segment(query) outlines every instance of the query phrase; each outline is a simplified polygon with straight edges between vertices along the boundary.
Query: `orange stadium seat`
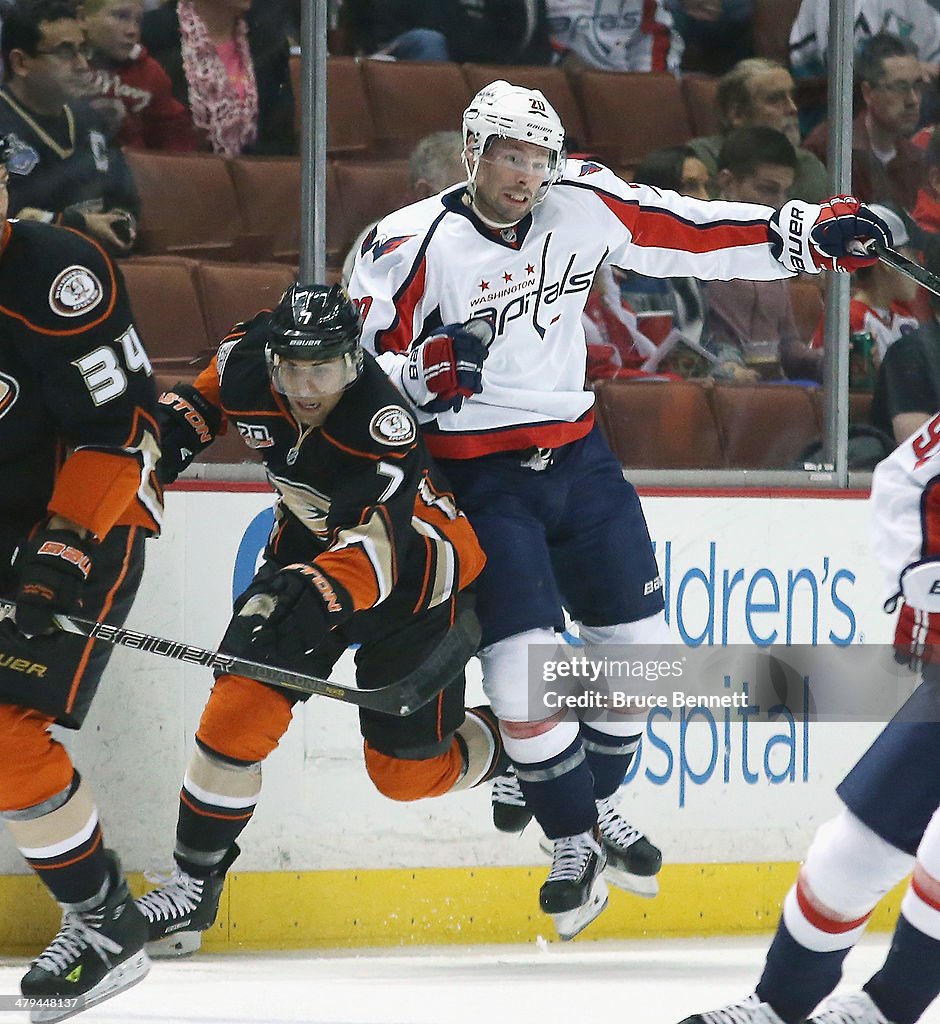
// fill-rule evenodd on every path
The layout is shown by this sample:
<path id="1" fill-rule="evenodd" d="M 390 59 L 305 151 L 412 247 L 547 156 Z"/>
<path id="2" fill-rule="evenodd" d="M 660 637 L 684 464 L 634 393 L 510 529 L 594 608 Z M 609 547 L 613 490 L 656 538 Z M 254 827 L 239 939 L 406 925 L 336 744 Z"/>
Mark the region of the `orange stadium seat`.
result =
<path id="1" fill-rule="evenodd" d="M 156 372 L 173 374 L 184 370 L 188 376 L 195 373 L 197 366 L 207 364 L 211 343 L 206 328 L 195 279 L 196 260 L 170 259 L 134 259 L 120 262 L 119 266 L 125 281 L 137 329 Z"/>
<path id="2" fill-rule="evenodd" d="M 196 267 L 196 278 L 207 334 L 216 346 L 237 322 L 248 319 L 264 308 L 271 308 L 296 278 L 296 268 L 285 264 L 238 264 L 204 261 Z"/>
<path id="3" fill-rule="evenodd" d="M 789 467 L 806 447 L 819 436 L 819 428 L 810 389 L 790 384 L 717 384 L 712 391 L 713 405 L 721 434 L 728 468 L 768 469 Z"/>
<path id="4" fill-rule="evenodd" d="M 270 237 L 248 236 L 240 212 L 233 182 L 223 158 L 208 154 L 179 154 L 131 150 L 125 154 L 141 198 L 138 247 L 141 254 L 165 252 L 205 258 L 264 258 L 270 254 Z"/>
<path id="5" fill-rule="evenodd" d="M 567 77 L 561 68 L 541 66 L 514 66 L 488 65 L 468 63 L 461 66 L 471 93 L 475 95 L 482 88 L 497 79 L 504 79 L 512 84 L 540 90 L 553 106 L 561 119 L 567 135 L 578 151 L 583 150 L 586 138 L 586 129 L 580 109 Z"/>
<path id="6" fill-rule="evenodd" d="M 327 151 L 329 155 L 365 156 L 373 146 L 375 131 L 364 82 L 359 63 L 355 58 L 330 56 L 327 60 Z"/>
<path id="7" fill-rule="evenodd" d="M 711 410 L 706 389 L 693 381 L 611 380 L 595 387 L 598 421 L 612 449 L 622 465 L 633 468 L 692 469 L 716 469 L 725 465 L 719 435 Z"/>
<path id="8" fill-rule="evenodd" d="M 301 166 L 299 158 L 291 157 L 282 158 L 240 157 L 228 162 L 242 220 L 248 232 L 254 236 L 270 235 L 273 259 L 291 263 L 298 262 L 300 249 L 301 185 Z"/>
<path id="9" fill-rule="evenodd" d="M 410 202 L 407 160 L 390 160 L 386 161 L 358 162 L 335 161 L 335 170 L 338 195 L 346 232 L 344 251 L 340 258 L 341 263 L 348 247 L 363 228 L 372 222 Z"/>
<path id="10" fill-rule="evenodd" d="M 714 135 L 720 133 L 720 120 L 716 100 L 718 81 L 716 77 L 701 74 L 685 73 L 682 79 L 682 91 L 693 135 L 697 137 Z"/>
<path id="11" fill-rule="evenodd" d="M 666 73 L 641 73 L 582 70 L 572 76 L 572 83 L 585 119 L 587 130 L 586 147 L 614 165 L 631 165 L 642 159 L 650 152 L 661 147 L 683 144 L 693 135 L 679 82 L 673 75 Z"/>
<path id="12" fill-rule="evenodd" d="M 384 157 L 406 157 L 417 142 L 430 133 L 442 130 L 460 130 L 462 113 L 473 96 L 458 65 L 452 63 L 366 60 L 361 63 L 376 135 L 376 148 Z"/>

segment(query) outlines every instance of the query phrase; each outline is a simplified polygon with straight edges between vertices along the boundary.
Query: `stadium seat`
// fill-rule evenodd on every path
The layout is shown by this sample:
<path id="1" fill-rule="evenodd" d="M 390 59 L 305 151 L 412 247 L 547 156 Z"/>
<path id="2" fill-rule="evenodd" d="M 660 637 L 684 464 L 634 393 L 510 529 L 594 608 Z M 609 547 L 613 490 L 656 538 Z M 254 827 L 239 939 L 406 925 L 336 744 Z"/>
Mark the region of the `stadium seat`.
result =
<path id="1" fill-rule="evenodd" d="M 137 330 L 156 372 L 161 373 L 195 372 L 198 367 L 206 364 L 213 348 L 207 332 L 196 284 L 196 261 L 180 259 L 123 260 L 119 265 L 126 284 Z"/>
<path id="2" fill-rule="evenodd" d="M 338 195 L 345 231 L 345 238 L 340 263 L 344 257 L 345 252 L 365 226 L 410 202 L 410 196 L 407 160 L 389 160 L 385 161 L 357 162 L 336 161 L 334 165 Z"/>
<path id="3" fill-rule="evenodd" d="M 327 60 L 327 153 L 331 156 L 366 156 L 374 144 L 374 126 L 359 62 L 355 58 L 330 56 Z"/>
<path id="4" fill-rule="evenodd" d="M 569 140 L 569 150 L 583 151 L 586 139 L 586 129 L 581 112 L 567 76 L 561 68 L 533 65 L 517 66 L 489 65 L 468 63 L 461 67 L 471 93 L 475 95 L 480 89 L 498 79 L 506 80 L 512 84 L 539 90 L 543 93 L 559 115 Z"/>
<path id="5" fill-rule="evenodd" d="M 239 157 L 228 162 L 228 166 L 234 185 L 242 220 L 248 232 L 254 235 L 270 234 L 272 240 L 271 248 L 273 259 L 290 263 L 297 263 L 300 249 L 301 187 L 301 164 L 298 158 Z"/>
<path id="6" fill-rule="evenodd" d="M 595 386 L 599 424 L 621 465 L 632 468 L 667 469 L 713 469 L 722 467 L 724 462 L 720 439 L 705 388 L 692 381 L 612 380 Z"/>
<path id="7" fill-rule="evenodd" d="M 753 9 L 753 42 L 755 55 L 780 61 L 784 66 L 789 66 L 789 35 L 799 9 L 801 0 L 754 0 Z"/>
<path id="8" fill-rule="evenodd" d="M 718 78 L 706 75 L 687 73 L 682 77 L 682 92 L 693 135 L 697 137 L 714 135 L 720 133 L 721 129 L 716 99 Z"/>
<path id="9" fill-rule="evenodd" d="M 416 143 L 430 133 L 443 130 L 460 130 L 462 113 L 473 96 L 458 65 L 454 63 L 364 60 L 361 64 L 374 125 L 378 155 L 388 158 L 408 156 Z"/>
<path id="10" fill-rule="evenodd" d="M 262 309 L 274 307 L 284 291 L 296 280 L 296 267 L 278 263 L 250 265 L 203 261 L 196 267 L 196 278 L 207 334 L 212 343 L 217 345 L 237 322 L 250 318 Z"/>
<path id="11" fill-rule="evenodd" d="M 793 312 L 801 339 L 808 342 L 812 339 L 824 310 L 824 303 L 821 291 L 814 283 L 796 278 L 790 280 L 790 295 Z"/>
<path id="12" fill-rule="evenodd" d="M 260 259 L 270 257 L 271 242 L 270 235 L 251 236 L 247 232 L 241 216 L 233 182 L 223 158 L 209 154 L 177 154 L 152 151 L 128 150 L 126 157 L 141 197 L 141 214 L 139 220 L 138 251 L 142 253 L 175 253 L 199 258 Z"/>
<path id="13" fill-rule="evenodd" d="M 808 445 L 818 437 L 819 430 L 810 389 L 791 384 L 718 384 L 713 388 L 712 397 L 728 467 L 734 469 L 763 469 L 788 468 Z"/>

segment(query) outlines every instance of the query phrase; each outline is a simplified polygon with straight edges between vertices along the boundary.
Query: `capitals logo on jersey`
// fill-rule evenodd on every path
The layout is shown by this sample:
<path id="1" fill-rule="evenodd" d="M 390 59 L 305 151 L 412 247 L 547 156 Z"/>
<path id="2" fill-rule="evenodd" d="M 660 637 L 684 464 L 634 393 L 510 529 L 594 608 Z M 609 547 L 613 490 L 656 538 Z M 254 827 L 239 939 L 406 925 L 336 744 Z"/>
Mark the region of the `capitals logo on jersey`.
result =
<path id="1" fill-rule="evenodd" d="M 365 256 L 371 249 L 374 262 L 382 257 L 393 252 L 415 235 L 411 234 L 391 237 L 377 236 L 377 232 L 375 228 L 363 241 L 360 255 Z"/>
<path id="2" fill-rule="evenodd" d="M 581 166 L 578 176 L 581 177 L 604 170 L 603 166 L 595 162 L 589 161 L 584 161 Z"/>

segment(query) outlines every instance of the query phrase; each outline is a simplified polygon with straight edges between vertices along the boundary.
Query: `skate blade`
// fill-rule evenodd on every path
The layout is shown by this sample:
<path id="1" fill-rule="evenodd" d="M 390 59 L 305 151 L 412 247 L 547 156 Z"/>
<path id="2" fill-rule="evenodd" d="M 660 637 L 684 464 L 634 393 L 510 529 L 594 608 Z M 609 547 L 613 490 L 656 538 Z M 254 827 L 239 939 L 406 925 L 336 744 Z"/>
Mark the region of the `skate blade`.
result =
<path id="1" fill-rule="evenodd" d="M 201 948 L 202 931 L 182 931 L 177 933 L 167 935 L 160 939 L 146 943 L 146 950 L 151 959 L 172 959 L 190 957 Z"/>
<path id="2" fill-rule="evenodd" d="M 588 900 L 581 906 L 570 911 L 551 915 L 557 932 L 562 941 L 570 941 L 588 927 L 600 914 L 607 906 L 609 897 L 607 886 L 602 876 L 598 876 L 594 881 Z"/>
<path id="3" fill-rule="evenodd" d="M 656 897 L 659 891 L 658 879 L 656 875 L 644 876 L 631 873 L 622 868 L 614 867 L 609 860 L 603 872 L 607 880 L 621 890 L 646 899 L 652 899 Z"/>
<path id="4" fill-rule="evenodd" d="M 69 1008 L 43 1009 L 33 1009 L 30 1014 L 31 1024 L 51 1024 L 69 1018 L 113 997 L 142 981 L 150 969 L 150 961 L 145 951 L 141 950 L 116 966 L 95 986 L 87 992 L 75 999 L 75 1005 Z"/>

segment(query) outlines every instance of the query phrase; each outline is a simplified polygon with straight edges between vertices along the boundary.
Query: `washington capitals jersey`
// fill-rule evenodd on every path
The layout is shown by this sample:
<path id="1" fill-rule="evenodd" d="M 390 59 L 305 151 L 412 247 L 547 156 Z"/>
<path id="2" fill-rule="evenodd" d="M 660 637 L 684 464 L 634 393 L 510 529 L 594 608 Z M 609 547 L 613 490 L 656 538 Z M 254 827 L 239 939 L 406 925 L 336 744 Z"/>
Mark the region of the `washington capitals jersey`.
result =
<path id="1" fill-rule="evenodd" d="M 331 616 L 336 625 L 353 613 L 377 607 L 394 593 L 392 604 L 410 614 L 439 605 L 478 576 L 485 559 L 467 519 L 458 509 L 429 457 L 411 413 L 375 361 L 366 354 L 363 370 L 320 427 L 305 428 L 295 420 L 286 399 L 272 388 L 264 357 L 270 313 L 266 311 L 228 335 L 208 368 L 196 380 L 194 385 L 263 460 L 269 482 L 276 492 L 275 525 L 265 554 L 281 565 L 297 562 L 312 564 L 325 580 L 342 610 Z"/>
<path id="2" fill-rule="evenodd" d="M 431 454 L 445 458 L 469 458 L 494 452 L 561 445 L 588 434 L 593 422 L 593 394 L 585 390 L 586 347 L 581 319 L 597 269 L 606 262 L 650 276 L 769 280 L 791 276 L 771 255 L 768 220 L 774 211 L 760 205 L 699 201 L 643 185 L 626 184 L 599 163 L 568 160 L 564 176 L 516 227 L 491 231 L 468 209 L 465 186 L 458 186 L 387 216 L 361 244 L 349 289 L 364 318 L 363 345 L 375 354 L 393 382 L 400 383 L 409 349 L 441 326 L 484 316 L 492 321 L 496 332 L 482 371 L 483 392 L 465 400 L 460 410 L 431 416 L 419 413 Z"/>
<path id="3" fill-rule="evenodd" d="M 97 244 L 73 231 L 32 222 L 4 222 L 0 239 L 0 469 L 4 484 L 0 498 L 0 562 L 7 565 L 15 544 L 49 513 L 58 513 L 102 538 L 114 524 L 137 525 L 156 533 L 162 514 L 162 495 L 153 471 L 158 456 L 155 389 L 149 361 L 135 329 L 124 286 L 113 264 Z"/>
<path id="4" fill-rule="evenodd" d="M 940 556 L 940 414 L 937 414 L 876 467 L 873 475 L 870 508 L 871 512 L 871 538 L 874 551 L 887 576 L 894 593 L 902 571 L 913 562 L 926 558 Z"/>

